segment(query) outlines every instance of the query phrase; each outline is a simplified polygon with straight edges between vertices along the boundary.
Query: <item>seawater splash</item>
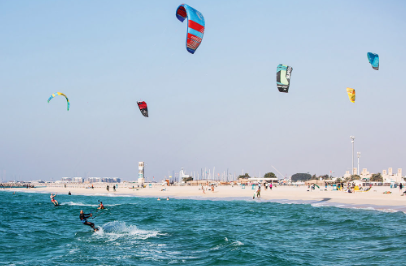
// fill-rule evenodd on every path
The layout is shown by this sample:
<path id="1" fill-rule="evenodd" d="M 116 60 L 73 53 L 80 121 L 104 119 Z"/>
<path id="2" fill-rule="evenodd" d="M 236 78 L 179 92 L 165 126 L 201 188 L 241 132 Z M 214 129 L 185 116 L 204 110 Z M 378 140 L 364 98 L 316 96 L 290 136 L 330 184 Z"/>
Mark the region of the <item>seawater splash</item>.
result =
<path id="1" fill-rule="evenodd" d="M 133 225 L 126 225 L 126 223 L 121 221 L 115 221 L 104 224 L 103 226 L 99 227 L 99 231 L 95 232 L 99 236 L 108 236 L 115 239 L 122 237 L 130 237 L 136 239 L 147 239 L 151 237 L 155 237 L 158 236 L 159 232 L 157 231 L 142 230 L 137 228 L 137 226 Z"/>
<path id="2" fill-rule="evenodd" d="M 96 207 L 99 205 L 95 204 L 87 204 L 80 202 L 75 202 L 69 201 L 71 202 L 63 202 L 59 204 L 61 205 L 64 206 L 62 205 L 78 206 Z"/>

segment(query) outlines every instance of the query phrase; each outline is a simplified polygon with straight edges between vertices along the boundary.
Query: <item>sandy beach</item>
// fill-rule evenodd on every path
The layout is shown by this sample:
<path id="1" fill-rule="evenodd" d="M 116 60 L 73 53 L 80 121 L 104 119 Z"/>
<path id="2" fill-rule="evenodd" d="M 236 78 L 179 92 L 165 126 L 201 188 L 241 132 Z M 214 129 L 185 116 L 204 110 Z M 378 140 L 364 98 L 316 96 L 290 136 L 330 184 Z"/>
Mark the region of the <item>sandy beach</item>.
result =
<path id="1" fill-rule="evenodd" d="M 363 208 L 368 207 L 376 209 L 382 209 L 402 211 L 406 212 L 406 197 L 401 196 L 399 188 L 379 187 L 372 187 L 371 191 L 365 192 L 348 193 L 341 191 L 332 191 L 331 186 L 325 192 L 324 188 L 308 191 L 307 186 L 293 187 L 295 186 L 279 186 L 272 189 L 262 190 L 260 199 L 254 199 L 257 201 L 272 201 L 284 203 L 304 203 L 317 204 L 317 206 L 327 206 L 348 207 Z M 255 192 L 250 186 L 246 186 L 244 190 L 241 186 L 221 186 L 215 187 L 214 192 L 207 190 L 204 194 L 200 187 L 194 186 L 159 186 L 135 189 L 123 187 L 120 187 L 114 192 L 112 188 L 108 191 L 103 187 L 95 187 L 94 189 L 81 187 L 71 187 L 45 187 L 25 189 L 26 188 L 10 189 L 17 192 L 28 192 L 49 193 L 68 194 L 69 190 L 74 195 L 86 195 L 121 196 L 173 198 L 183 198 L 221 200 L 221 199 L 252 200 Z M 384 191 L 391 191 L 393 194 L 383 194 Z"/>

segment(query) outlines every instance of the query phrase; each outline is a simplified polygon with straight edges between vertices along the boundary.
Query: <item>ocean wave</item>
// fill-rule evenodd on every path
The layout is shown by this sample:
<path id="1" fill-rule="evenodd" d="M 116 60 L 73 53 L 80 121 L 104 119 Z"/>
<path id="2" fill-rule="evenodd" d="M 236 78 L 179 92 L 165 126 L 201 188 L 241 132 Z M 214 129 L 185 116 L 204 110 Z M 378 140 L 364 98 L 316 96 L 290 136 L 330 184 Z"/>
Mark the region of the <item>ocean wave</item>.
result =
<path id="1" fill-rule="evenodd" d="M 128 225 L 124 222 L 118 221 L 112 221 L 114 222 L 109 222 L 105 224 L 99 228 L 95 235 L 102 237 L 107 237 L 110 241 L 114 241 L 119 238 L 126 237 L 131 237 L 131 238 L 144 240 L 152 237 L 156 237 L 159 235 L 166 235 L 159 232 L 160 231 L 138 229 L 136 225 Z"/>
<path id="2" fill-rule="evenodd" d="M 74 202 L 70 201 L 72 202 L 64 202 L 59 204 L 62 205 L 77 206 L 85 206 L 92 207 L 96 207 L 99 205 L 95 204 L 87 204 L 80 202 Z"/>

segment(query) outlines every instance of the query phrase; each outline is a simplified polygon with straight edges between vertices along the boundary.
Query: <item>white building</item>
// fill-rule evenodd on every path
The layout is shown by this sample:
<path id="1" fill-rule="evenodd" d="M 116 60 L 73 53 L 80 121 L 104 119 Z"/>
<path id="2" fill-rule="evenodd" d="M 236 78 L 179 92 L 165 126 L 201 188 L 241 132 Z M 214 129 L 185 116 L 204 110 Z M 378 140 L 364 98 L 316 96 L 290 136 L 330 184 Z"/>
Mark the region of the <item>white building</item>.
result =
<path id="1" fill-rule="evenodd" d="M 81 177 L 74 177 L 72 181 L 76 183 L 83 183 L 84 181 L 85 180 Z"/>
<path id="2" fill-rule="evenodd" d="M 398 168 L 397 173 L 393 173 L 393 171 L 391 167 L 387 169 L 389 171 L 383 170 L 381 176 L 382 174 L 383 181 L 387 183 L 394 182 L 399 183 L 404 181 L 402 177 L 402 168 Z"/>
<path id="3" fill-rule="evenodd" d="M 363 180 L 365 179 L 368 180 L 372 177 L 372 174 L 367 171 L 367 168 L 363 168 L 363 169 L 360 175 L 362 181 Z"/>

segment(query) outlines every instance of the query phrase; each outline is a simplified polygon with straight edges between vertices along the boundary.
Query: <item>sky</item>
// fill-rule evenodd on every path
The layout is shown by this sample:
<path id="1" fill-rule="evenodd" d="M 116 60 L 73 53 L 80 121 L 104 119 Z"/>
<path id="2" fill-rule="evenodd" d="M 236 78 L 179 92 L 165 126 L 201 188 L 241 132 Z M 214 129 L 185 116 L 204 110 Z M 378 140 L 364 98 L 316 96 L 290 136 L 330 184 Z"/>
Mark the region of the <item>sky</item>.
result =
<path id="1" fill-rule="evenodd" d="M 406 52 L 406 1 L 232 1 L 192 0 L 186 3 L 202 13 L 206 22 L 204 39 L 194 55 L 187 53 L 185 45 L 187 23 L 178 21 L 175 14 L 180 2 L 171 0 L 153 1 L 43 1 L 0 1 L 0 175 L 3 180 L 58 180 L 65 176 L 119 177 L 124 180 L 137 180 L 139 161 L 145 162 L 145 174 L 148 180 L 160 180 L 183 168 L 189 174 L 215 168 L 215 173 L 249 174 L 254 177 L 271 171 L 280 176 L 289 176 L 296 173 L 329 174 L 332 170 L 334 176 L 341 176 L 351 169 L 352 151 L 350 136 L 355 136 L 355 152 L 361 152 L 360 167 L 375 173 L 389 167 L 406 169 L 405 109 L 406 89 L 405 73 Z M 276 68 L 279 63 L 293 66 L 289 93 L 280 93 L 276 86 Z M 367 52 L 379 53 L 380 71 L 373 70 L 367 59 Z M 141 100 L 148 102 L 149 118 L 142 117 L 135 102 Z M 72 103 L 68 112 L 64 97 L 57 97 L 47 104 L 48 97 L 54 92 L 64 92 Z M 346 87 L 354 88 L 357 94 L 355 103 L 349 102 Z"/>

